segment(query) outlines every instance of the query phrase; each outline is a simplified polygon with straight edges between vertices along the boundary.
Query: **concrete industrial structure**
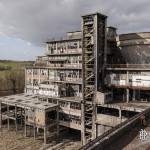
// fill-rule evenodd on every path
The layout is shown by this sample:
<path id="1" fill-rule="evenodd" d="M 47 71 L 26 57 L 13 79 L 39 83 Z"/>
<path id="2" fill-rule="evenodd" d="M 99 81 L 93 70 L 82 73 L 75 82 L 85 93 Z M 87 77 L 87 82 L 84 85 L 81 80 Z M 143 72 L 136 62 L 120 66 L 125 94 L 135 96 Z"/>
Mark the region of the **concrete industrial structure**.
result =
<path id="1" fill-rule="evenodd" d="M 81 138 L 82 144 L 85 144 L 121 123 L 127 120 L 138 113 L 143 111 L 149 107 L 150 73 L 149 57 L 150 33 L 139 33 L 125 34 L 117 36 L 115 27 L 107 27 L 107 16 L 97 13 L 93 14 L 88 14 L 82 17 L 82 31 L 68 32 L 66 39 L 47 41 L 46 44 L 45 56 L 39 56 L 33 66 L 26 67 L 25 76 L 25 95 L 17 99 L 25 100 L 25 97 L 36 97 L 38 102 L 32 99 L 30 100 L 31 104 L 25 109 L 24 100 L 23 102 L 19 101 L 11 102 L 8 97 L 1 98 L 1 104 L 3 105 L 7 104 L 8 109 L 7 112 L 9 112 L 9 105 L 16 104 L 13 110 L 15 111 L 17 107 L 26 110 L 30 106 L 31 109 L 40 105 L 44 115 L 34 113 L 38 115 L 32 118 L 34 128 L 40 128 L 35 119 L 39 118 L 45 120 L 53 119 L 57 124 L 58 129 L 56 134 L 61 126 L 81 131 Z M 46 131 L 46 127 L 54 123 L 51 121 L 44 121 L 44 125 L 42 126 Z M 47 106 L 49 115 L 45 115 Z M 29 115 L 31 115 L 32 113 L 23 113 Z M 46 108 L 42 106 L 46 104 Z M 54 116 L 54 108 L 56 115 Z M 46 140 L 46 134 L 45 136 L 45 142 Z"/>
<path id="2" fill-rule="evenodd" d="M 104 81 L 103 83 L 104 72 L 104 68 L 106 65 L 106 54 L 111 55 L 111 49 L 116 48 L 116 29 L 112 27 L 106 28 L 107 17 L 98 13 L 83 16 L 82 27 L 82 31 L 71 32 L 67 33 L 67 38 L 62 40 L 47 41 L 47 43 L 45 56 L 39 56 L 34 65 L 34 66 L 26 68 L 26 83 L 25 92 L 32 95 L 33 94 L 37 95 L 41 101 L 47 101 L 47 102 L 59 104 L 60 108 L 59 121 L 59 125 L 75 129 L 81 131 L 81 136 L 82 142 L 84 145 L 87 141 L 96 137 L 96 125 L 97 121 L 96 104 L 98 99 L 104 102 L 105 97 L 107 96 L 107 100 L 111 99 L 111 95 L 110 91 L 103 93 Z M 120 118 L 114 117 L 116 123 L 120 123 Z M 106 48 L 107 42 L 109 50 L 107 52 Z M 102 115 L 105 121 L 105 115 L 100 114 Z"/>

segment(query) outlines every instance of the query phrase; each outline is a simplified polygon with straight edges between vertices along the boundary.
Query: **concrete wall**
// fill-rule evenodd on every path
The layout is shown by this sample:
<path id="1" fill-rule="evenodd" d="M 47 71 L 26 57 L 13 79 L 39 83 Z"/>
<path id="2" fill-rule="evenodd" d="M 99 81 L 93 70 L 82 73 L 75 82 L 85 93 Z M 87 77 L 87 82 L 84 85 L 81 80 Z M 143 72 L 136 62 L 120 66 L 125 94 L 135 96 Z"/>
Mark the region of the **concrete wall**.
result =
<path id="1" fill-rule="evenodd" d="M 150 32 L 146 32 L 148 33 L 137 33 L 125 34 L 119 35 L 119 37 L 118 46 L 120 47 L 120 51 L 126 62 L 126 63 L 131 64 L 149 64 L 150 62 Z"/>

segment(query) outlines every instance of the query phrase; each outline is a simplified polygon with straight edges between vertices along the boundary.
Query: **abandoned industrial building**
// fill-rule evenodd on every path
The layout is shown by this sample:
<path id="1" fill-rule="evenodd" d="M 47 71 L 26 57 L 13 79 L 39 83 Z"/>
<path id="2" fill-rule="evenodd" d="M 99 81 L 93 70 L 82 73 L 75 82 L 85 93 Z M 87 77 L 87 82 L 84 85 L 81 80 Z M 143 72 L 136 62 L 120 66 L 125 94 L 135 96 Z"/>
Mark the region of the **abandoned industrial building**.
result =
<path id="1" fill-rule="evenodd" d="M 56 131 L 52 130 L 51 135 L 55 135 L 59 136 L 59 128 L 64 127 L 79 130 L 81 134 L 81 141 L 83 145 L 99 137 L 108 131 L 125 122 L 134 116 L 141 113 L 149 108 L 150 104 L 150 38 L 150 33 L 148 32 L 133 33 L 117 35 L 115 27 L 107 27 L 107 16 L 99 13 L 95 13 L 82 16 L 82 26 L 81 31 L 68 32 L 64 39 L 58 40 L 47 41 L 46 46 L 45 55 L 37 57 L 37 58 L 33 66 L 27 67 L 25 71 L 25 92 L 22 94 L 3 97 L 0 99 L 1 105 L 1 127 L 2 125 L 2 120 L 8 119 L 8 129 L 9 127 L 9 120 L 11 119 L 15 120 L 17 130 L 17 120 L 20 120 L 24 124 L 25 136 L 27 131 L 26 126 L 32 126 L 34 130 L 34 137 L 38 136 L 37 129 L 40 128 L 44 129 L 44 140 L 46 144 L 47 130 L 55 125 L 57 126 Z"/>

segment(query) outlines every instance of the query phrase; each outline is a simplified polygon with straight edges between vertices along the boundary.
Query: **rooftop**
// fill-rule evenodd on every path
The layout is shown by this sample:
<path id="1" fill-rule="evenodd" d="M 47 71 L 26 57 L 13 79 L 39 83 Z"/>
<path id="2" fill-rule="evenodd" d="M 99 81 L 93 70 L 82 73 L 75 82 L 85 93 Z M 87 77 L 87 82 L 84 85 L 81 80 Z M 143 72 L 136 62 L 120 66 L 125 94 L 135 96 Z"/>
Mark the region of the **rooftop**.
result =
<path id="1" fill-rule="evenodd" d="M 57 104 L 51 104 L 46 102 L 42 102 L 38 100 L 37 96 L 33 96 L 25 94 L 16 94 L 18 95 L 5 96 L 0 98 L 0 102 L 4 104 L 8 104 L 12 106 L 17 106 L 22 108 L 26 108 L 28 109 L 33 108 L 43 110 L 47 110 L 51 108 L 57 107 Z"/>
<path id="2" fill-rule="evenodd" d="M 108 104 L 100 105 L 98 103 L 99 106 L 111 108 L 124 110 L 137 112 L 141 112 L 145 110 L 150 107 L 150 104 L 146 102 L 137 102 L 139 101 L 131 102 L 127 103 L 122 101 L 118 101 L 118 102 Z"/>

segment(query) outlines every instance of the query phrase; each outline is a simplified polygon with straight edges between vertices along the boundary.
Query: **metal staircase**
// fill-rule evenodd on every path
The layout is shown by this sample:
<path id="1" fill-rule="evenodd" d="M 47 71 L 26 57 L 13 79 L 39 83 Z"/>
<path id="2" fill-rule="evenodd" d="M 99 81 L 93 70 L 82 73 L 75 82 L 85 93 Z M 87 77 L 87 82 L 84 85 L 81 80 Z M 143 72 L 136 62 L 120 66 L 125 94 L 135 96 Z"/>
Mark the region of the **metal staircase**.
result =
<path id="1" fill-rule="evenodd" d="M 101 44 L 102 43 L 97 44 L 99 39 L 98 34 L 99 36 L 99 28 L 98 27 L 102 24 L 102 25 L 105 29 L 105 25 L 103 25 L 101 21 L 102 20 L 101 17 L 103 17 L 103 20 L 105 20 L 105 17 L 102 15 L 97 13 L 95 14 L 94 14 L 83 16 L 82 27 L 82 42 L 83 56 L 82 54 L 83 62 L 83 87 L 82 91 L 83 89 L 82 114 L 82 124 L 84 132 L 83 130 L 82 132 L 83 144 L 85 144 L 91 140 L 94 136 L 93 137 L 94 133 L 96 135 L 95 131 L 96 131 L 95 127 L 96 107 L 96 92 L 98 89 L 98 84 L 97 84 L 99 77 L 99 73 L 97 67 L 100 66 L 96 63 L 98 63 L 99 56 L 99 52 L 103 51 L 104 54 L 104 46 L 102 50 L 100 50 L 98 45 L 105 45 L 105 43 Z M 104 37 L 105 37 L 105 35 L 101 36 Z"/>

